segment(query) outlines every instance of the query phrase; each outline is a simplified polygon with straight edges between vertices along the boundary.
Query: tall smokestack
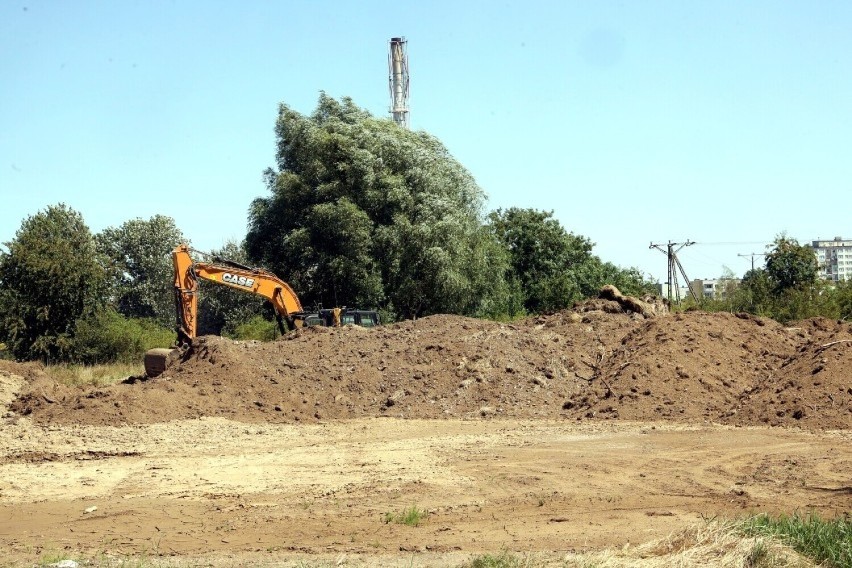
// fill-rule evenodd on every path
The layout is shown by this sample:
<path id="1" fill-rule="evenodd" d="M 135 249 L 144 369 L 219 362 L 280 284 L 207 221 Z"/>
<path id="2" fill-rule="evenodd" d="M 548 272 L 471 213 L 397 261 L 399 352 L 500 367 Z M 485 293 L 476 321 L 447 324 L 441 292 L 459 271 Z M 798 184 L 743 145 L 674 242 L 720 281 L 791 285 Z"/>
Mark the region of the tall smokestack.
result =
<path id="1" fill-rule="evenodd" d="M 407 42 L 402 36 L 390 39 L 389 52 L 389 67 L 390 73 L 389 82 L 391 101 L 390 111 L 396 124 L 409 129 L 409 109 L 408 105 L 409 91 L 409 81 L 408 60 L 406 48 Z"/>

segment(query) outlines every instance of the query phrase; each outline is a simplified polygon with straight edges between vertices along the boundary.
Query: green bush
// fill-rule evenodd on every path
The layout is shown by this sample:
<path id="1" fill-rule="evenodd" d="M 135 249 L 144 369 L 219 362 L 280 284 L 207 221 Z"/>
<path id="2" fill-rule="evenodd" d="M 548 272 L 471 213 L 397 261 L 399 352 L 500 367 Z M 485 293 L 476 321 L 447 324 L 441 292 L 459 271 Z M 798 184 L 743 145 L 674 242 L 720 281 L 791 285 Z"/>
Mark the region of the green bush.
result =
<path id="1" fill-rule="evenodd" d="M 225 335 L 232 339 L 245 340 L 272 341 L 281 334 L 275 321 L 267 321 L 264 317 L 257 315 L 245 322 L 237 325 L 233 331 L 225 330 Z"/>
<path id="2" fill-rule="evenodd" d="M 162 327 L 152 320 L 124 317 L 111 308 L 98 310 L 94 315 L 77 321 L 74 334 L 72 350 L 76 362 L 89 365 L 118 362 L 139 362 L 147 350 L 156 347 L 167 347 L 173 345 L 175 340 L 175 332 Z"/>

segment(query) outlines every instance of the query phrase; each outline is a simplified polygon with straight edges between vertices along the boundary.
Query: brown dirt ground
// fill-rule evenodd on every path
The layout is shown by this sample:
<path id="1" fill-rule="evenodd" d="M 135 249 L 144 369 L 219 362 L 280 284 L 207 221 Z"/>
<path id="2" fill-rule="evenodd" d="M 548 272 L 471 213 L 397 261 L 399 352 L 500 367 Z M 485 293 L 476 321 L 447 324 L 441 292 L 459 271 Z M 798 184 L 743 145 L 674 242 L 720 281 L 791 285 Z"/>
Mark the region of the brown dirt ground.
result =
<path id="1" fill-rule="evenodd" d="M 852 496 L 848 474 L 852 461 L 852 326 L 818 318 L 787 327 L 760 317 L 694 312 L 649 318 L 621 312 L 617 303 L 596 300 L 567 311 L 508 324 L 443 315 L 376 328 L 307 328 L 271 343 L 238 342 L 216 337 L 201 337 L 178 365 L 155 380 L 133 380 L 107 387 L 74 388 L 53 383 L 38 365 L 0 362 L 0 398 L 6 408 L 0 440 L 0 563 L 30 562 L 49 549 L 84 554 L 173 556 L 179 560 L 213 554 L 217 562 L 240 564 L 282 562 L 299 554 L 345 556 L 386 565 L 417 555 L 421 565 L 453 565 L 463 555 L 507 549 L 555 554 L 648 541 L 703 517 L 765 511 L 815 510 L 830 515 L 850 513 Z M 383 521 L 385 515 L 415 504 L 430 511 L 425 524 L 416 528 Z"/>

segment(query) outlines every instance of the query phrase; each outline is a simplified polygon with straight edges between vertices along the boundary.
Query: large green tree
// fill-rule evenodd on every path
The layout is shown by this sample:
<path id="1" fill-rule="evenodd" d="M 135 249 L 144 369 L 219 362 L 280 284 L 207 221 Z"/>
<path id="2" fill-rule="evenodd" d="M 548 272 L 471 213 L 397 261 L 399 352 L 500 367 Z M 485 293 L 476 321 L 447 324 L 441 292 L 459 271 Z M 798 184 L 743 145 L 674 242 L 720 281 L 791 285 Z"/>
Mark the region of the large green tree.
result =
<path id="1" fill-rule="evenodd" d="M 91 315 L 102 305 L 106 286 L 106 275 L 102 259 L 97 252 L 94 239 L 80 214 L 62 203 L 46 209 L 24 220 L 13 241 L 5 243 L 7 250 L 0 252 L 0 337 L 17 359 L 35 359 L 48 362 L 73 360 L 73 340 L 76 322 Z"/>
<path id="2" fill-rule="evenodd" d="M 602 260 L 592 254 L 593 244 L 588 238 L 567 231 L 553 216 L 553 212 L 513 207 L 506 210 L 499 209 L 491 213 L 487 219 L 495 237 L 505 248 L 509 257 L 511 269 L 507 280 L 519 282 L 525 310 L 532 313 L 562 309 L 583 298 L 596 295 L 604 284 L 613 284 L 626 294 L 640 294 L 653 291 L 653 285 L 636 269 L 623 269 Z"/>
<path id="3" fill-rule="evenodd" d="M 803 289 L 815 285 L 818 279 L 819 267 L 813 248 L 805 245 L 800 245 L 797 240 L 789 238 L 782 234 L 768 247 L 769 251 L 766 255 L 766 270 L 774 291 L 777 295 L 788 289 Z"/>
<path id="4" fill-rule="evenodd" d="M 172 326 L 175 322 L 173 262 L 170 253 L 175 246 L 187 241 L 170 216 L 156 215 L 147 220 L 141 219 L 129 220 L 119 226 L 105 229 L 96 236 L 98 248 L 109 260 L 109 270 L 112 287 L 111 296 L 119 313 L 128 317 L 156 319 L 161 325 Z"/>
<path id="5" fill-rule="evenodd" d="M 469 174 L 437 139 L 425 133 L 409 131 L 386 119 L 375 118 L 346 98 L 339 101 L 321 93 L 316 111 L 307 117 L 281 104 L 276 129 L 278 142 L 277 168 L 266 171 L 269 196 L 256 199 L 251 207 L 246 245 L 250 258 L 269 267 L 294 286 L 304 304 L 379 306 L 404 318 L 443 312 L 473 314 L 505 310 L 508 286 L 503 280 L 506 256 L 482 224 L 483 193 Z"/>
<path id="6" fill-rule="evenodd" d="M 591 259 L 592 243 L 584 237 L 569 233 L 553 216 L 553 212 L 513 207 L 506 210 L 499 209 L 489 214 L 488 219 L 489 225 L 495 236 L 508 252 L 512 272 L 511 276 L 519 282 L 524 297 L 523 304 L 526 310 L 533 313 L 563 308 L 581 296 L 578 274 L 579 267 Z"/>

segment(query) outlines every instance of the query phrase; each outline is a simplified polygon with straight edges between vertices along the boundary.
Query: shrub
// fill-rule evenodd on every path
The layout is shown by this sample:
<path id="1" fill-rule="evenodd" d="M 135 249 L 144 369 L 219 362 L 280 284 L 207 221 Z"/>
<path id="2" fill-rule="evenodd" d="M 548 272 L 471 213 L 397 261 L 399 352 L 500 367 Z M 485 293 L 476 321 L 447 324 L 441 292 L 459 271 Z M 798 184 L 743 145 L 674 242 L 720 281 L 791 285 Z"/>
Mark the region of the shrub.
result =
<path id="1" fill-rule="evenodd" d="M 176 334 L 171 330 L 162 327 L 152 320 L 132 318 L 126 318 L 111 308 L 105 308 L 86 318 L 80 320 L 76 323 L 72 349 L 76 362 L 89 365 L 94 364 L 118 362 L 139 362 L 147 350 L 156 347 L 165 347 L 174 344 Z"/>
<path id="2" fill-rule="evenodd" d="M 233 332 L 228 332 L 226 329 L 225 335 L 232 339 L 241 340 L 248 340 L 271 341 L 280 335 L 276 321 L 269 321 L 258 314 L 245 322 L 237 325 Z"/>

